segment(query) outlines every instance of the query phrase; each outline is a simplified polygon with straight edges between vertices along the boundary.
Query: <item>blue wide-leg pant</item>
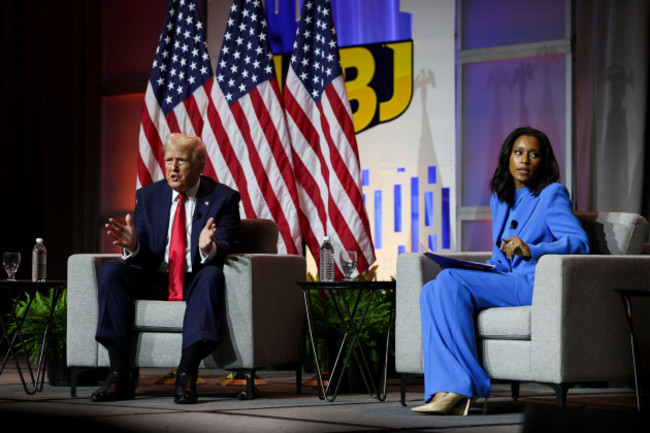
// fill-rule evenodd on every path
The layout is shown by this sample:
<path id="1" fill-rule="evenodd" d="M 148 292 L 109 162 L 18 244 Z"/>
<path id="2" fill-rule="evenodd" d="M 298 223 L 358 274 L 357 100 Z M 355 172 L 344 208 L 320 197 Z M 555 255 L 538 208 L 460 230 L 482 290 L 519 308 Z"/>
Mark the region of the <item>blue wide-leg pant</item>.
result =
<path id="1" fill-rule="evenodd" d="M 168 274 L 164 272 L 148 272 L 119 261 L 110 261 L 103 264 L 98 270 L 98 294 L 99 314 L 96 335 L 96 340 L 105 346 L 115 345 L 124 350 L 129 350 L 131 333 L 134 320 L 134 300 L 168 300 Z M 224 285 L 224 276 L 221 268 L 214 266 L 204 266 L 192 274 L 186 274 L 183 296 L 186 306 L 183 327 L 183 350 L 193 344 L 202 341 L 218 343 L 218 308 Z"/>
<path id="2" fill-rule="evenodd" d="M 493 307 L 530 305 L 532 301 L 533 281 L 535 276 L 513 273 L 487 272 L 459 269 L 445 269 L 433 280 L 425 284 L 420 295 L 425 389 L 424 398 L 427 402 L 438 392 L 451 392 L 472 397 L 490 397 L 490 379 L 479 363 L 477 352 L 475 329 L 475 316 L 478 310 Z"/>

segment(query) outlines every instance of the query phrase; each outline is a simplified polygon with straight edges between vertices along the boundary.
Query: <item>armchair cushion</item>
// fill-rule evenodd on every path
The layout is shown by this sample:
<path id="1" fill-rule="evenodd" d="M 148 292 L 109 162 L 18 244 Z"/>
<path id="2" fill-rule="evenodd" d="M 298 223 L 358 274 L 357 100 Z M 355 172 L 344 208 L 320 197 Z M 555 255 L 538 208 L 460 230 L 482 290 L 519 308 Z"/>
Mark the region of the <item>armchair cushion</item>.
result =
<path id="1" fill-rule="evenodd" d="M 589 239 L 591 254 L 601 254 L 628 255 L 641 254 L 648 236 L 648 221 L 640 215 L 632 213 L 614 212 L 575 212 L 576 217 L 580 220 Z"/>
<path id="2" fill-rule="evenodd" d="M 477 333 L 481 338 L 490 339 L 527 340 L 531 339 L 531 310 L 530 306 L 491 308 L 484 310 L 479 313 L 476 321 Z"/>
<path id="3" fill-rule="evenodd" d="M 241 225 L 239 246 L 238 253 L 250 253 L 273 254 L 277 254 L 277 245 L 279 230 L 277 226 L 273 221 L 264 219 L 241 219 Z"/>
<path id="4" fill-rule="evenodd" d="M 186 305 L 185 301 L 179 302 L 147 300 L 145 301 L 135 301 L 135 317 L 134 328 L 141 331 L 176 332 L 182 332 L 183 321 Z"/>

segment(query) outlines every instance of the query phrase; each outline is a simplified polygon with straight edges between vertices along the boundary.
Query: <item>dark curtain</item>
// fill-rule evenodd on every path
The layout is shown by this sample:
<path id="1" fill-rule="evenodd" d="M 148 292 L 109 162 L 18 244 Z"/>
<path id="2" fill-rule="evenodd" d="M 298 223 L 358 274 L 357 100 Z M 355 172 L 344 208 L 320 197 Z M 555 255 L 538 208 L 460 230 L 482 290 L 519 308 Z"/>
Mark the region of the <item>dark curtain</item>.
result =
<path id="1" fill-rule="evenodd" d="M 98 235 L 100 148 L 101 2 L 79 0 L 62 2 L 11 0 L 1 2 L 1 55 L 0 81 L 2 88 L 0 124 L 3 184 L 1 213 L 0 246 L 1 251 L 18 251 L 22 253 L 22 261 L 18 274 L 21 279 L 31 278 L 31 250 L 37 237 L 43 237 L 48 251 L 48 279 L 66 279 L 66 260 L 71 253 L 97 251 Z"/>

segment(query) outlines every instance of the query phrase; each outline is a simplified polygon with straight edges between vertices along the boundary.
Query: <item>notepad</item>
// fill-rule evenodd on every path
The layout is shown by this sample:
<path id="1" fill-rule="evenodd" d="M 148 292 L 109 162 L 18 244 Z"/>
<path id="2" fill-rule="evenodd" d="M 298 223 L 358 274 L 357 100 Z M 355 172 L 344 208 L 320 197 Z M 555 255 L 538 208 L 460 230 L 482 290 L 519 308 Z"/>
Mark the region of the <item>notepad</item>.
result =
<path id="1" fill-rule="evenodd" d="M 488 264 L 462 260 L 447 257 L 439 255 L 429 252 L 425 252 L 424 255 L 430 259 L 437 263 L 443 268 L 457 268 L 475 270 L 481 271 L 492 272 L 496 271 L 496 266 Z"/>

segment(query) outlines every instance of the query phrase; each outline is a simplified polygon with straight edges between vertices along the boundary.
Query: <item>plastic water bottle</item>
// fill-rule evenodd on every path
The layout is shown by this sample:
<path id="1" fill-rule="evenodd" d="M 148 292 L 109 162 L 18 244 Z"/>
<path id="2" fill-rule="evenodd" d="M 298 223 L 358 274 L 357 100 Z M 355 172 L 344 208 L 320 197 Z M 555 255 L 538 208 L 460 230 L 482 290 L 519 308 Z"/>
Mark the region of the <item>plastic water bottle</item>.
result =
<path id="1" fill-rule="evenodd" d="M 43 238 L 36 238 L 36 244 L 32 251 L 32 282 L 42 281 L 46 281 L 47 267 L 47 253 L 46 248 L 43 242 Z"/>
<path id="2" fill-rule="evenodd" d="M 320 281 L 331 282 L 329 281 L 334 281 L 334 251 L 328 236 L 324 236 L 323 243 L 320 249 L 320 262 L 319 267 Z"/>

